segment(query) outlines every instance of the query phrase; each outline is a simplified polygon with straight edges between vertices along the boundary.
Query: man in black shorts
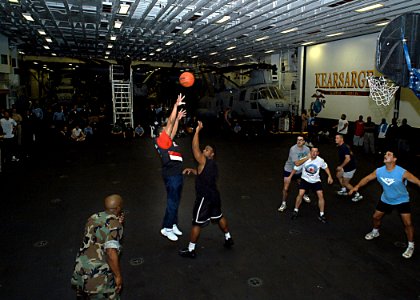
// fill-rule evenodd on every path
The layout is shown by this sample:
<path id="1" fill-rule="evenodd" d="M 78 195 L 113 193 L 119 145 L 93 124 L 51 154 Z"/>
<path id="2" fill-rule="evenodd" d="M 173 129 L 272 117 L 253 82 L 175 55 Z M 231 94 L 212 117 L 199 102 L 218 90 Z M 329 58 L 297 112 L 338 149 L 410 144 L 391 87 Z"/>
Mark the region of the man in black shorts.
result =
<path id="1" fill-rule="evenodd" d="M 196 189 L 196 200 L 194 205 L 193 214 L 192 226 L 189 246 L 179 251 L 180 256 L 193 258 L 196 256 L 195 247 L 199 237 L 202 227 L 208 225 L 210 221 L 218 223 L 219 227 L 224 234 L 225 238 L 224 246 L 229 249 L 233 244 L 233 240 L 229 232 L 227 222 L 221 211 L 221 204 L 220 195 L 216 183 L 218 175 L 218 171 L 216 163 L 214 159 L 215 152 L 214 147 L 207 145 L 202 152 L 199 146 L 199 133 L 203 127 L 203 123 L 199 121 L 193 138 L 192 145 L 193 154 L 198 164 L 197 169 L 187 168 L 183 171 L 183 174 L 192 174 L 197 175 L 195 187 Z"/>

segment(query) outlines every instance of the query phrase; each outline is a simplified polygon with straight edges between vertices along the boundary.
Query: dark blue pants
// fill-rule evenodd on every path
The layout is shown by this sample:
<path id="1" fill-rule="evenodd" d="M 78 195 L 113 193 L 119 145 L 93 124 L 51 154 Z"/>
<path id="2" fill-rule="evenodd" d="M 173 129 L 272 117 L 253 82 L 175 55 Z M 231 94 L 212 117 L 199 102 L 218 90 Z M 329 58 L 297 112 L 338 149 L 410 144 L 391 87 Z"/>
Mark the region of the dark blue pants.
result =
<path id="1" fill-rule="evenodd" d="M 178 209 L 180 201 L 182 191 L 183 183 L 183 176 L 181 173 L 180 175 L 170 176 L 164 177 L 164 181 L 167 193 L 167 205 L 163 222 L 163 228 L 172 228 L 174 224 L 178 224 Z"/>

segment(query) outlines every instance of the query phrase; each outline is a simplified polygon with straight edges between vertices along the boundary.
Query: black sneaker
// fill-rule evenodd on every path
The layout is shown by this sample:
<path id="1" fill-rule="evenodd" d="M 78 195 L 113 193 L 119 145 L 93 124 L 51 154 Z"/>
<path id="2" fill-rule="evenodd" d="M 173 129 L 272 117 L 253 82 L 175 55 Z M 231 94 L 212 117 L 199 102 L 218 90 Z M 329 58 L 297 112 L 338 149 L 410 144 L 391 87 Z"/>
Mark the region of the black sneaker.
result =
<path id="1" fill-rule="evenodd" d="M 297 219 L 298 215 L 298 212 L 294 211 L 293 212 L 291 218 L 293 220 Z"/>
<path id="2" fill-rule="evenodd" d="M 189 251 L 188 247 L 180 250 L 179 251 L 179 255 L 183 257 L 195 258 L 196 254 L 195 250 Z"/>
<path id="3" fill-rule="evenodd" d="M 323 223 L 327 223 L 327 221 L 325 215 L 321 215 L 323 216 L 318 216 L 318 220 L 322 222 Z"/>
<path id="4" fill-rule="evenodd" d="M 226 248 L 231 248 L 234 244 L 234 242 L 232 238 L 227 238 L 229 239 L 225 239 L 224 246 Z"/>

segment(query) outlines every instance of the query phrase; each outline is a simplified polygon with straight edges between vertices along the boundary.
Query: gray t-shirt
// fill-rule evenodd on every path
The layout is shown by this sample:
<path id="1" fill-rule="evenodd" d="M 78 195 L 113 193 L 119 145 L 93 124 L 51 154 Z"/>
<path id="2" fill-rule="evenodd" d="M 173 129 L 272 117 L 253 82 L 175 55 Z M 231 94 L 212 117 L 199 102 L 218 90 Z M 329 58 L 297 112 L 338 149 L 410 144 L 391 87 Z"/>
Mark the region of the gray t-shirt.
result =
<path id="1" fill-rule="evenodd" d="M 305 146 L 304 144 L 302 148 L 300 148 L 296 145 L 295 145 L 290 148 L 288 158 L 284 166 L 284 170 L 288 172 L 292 171 L 295 165 L 294 162 L 298 161 L 299 160 L 308 155 L 310 151 L 309 147 Z"/>

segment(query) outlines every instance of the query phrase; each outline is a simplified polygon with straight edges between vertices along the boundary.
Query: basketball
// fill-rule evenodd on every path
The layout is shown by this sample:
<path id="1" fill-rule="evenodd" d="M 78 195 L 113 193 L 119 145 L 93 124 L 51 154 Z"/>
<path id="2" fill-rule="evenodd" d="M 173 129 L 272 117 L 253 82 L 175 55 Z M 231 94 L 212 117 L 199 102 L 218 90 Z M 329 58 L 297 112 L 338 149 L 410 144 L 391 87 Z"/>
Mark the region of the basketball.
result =
<path id="1" fill-rule="evenodd" d="M 179 80 L 180 84 L 185 87 L 191 87 L 194 83 L 195 79 L 193 74 L 189 72 L 184 72 L 180 75 Z"/>

